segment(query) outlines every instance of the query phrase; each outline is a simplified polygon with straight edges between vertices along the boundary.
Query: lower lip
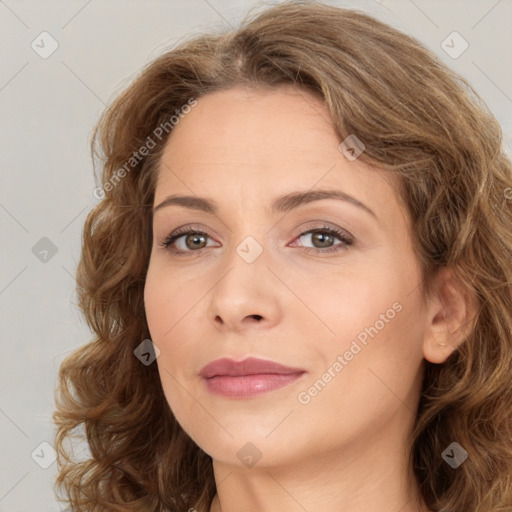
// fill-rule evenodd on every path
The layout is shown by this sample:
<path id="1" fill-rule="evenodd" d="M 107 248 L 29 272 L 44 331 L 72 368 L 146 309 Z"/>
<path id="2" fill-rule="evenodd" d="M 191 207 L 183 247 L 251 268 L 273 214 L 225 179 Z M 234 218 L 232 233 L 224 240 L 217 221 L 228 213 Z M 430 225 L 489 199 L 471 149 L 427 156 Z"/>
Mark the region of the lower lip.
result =
<path id="1" fill-rule="evenodd" d="M 232 398 L 246 398 L 263 394 L 288 385 L 301 377 L 304 373 L 295 373 L 293 374 L 260 374 L 240 376 L 216 376 L 205 379 L 206 385 L 211 393 Z"/>

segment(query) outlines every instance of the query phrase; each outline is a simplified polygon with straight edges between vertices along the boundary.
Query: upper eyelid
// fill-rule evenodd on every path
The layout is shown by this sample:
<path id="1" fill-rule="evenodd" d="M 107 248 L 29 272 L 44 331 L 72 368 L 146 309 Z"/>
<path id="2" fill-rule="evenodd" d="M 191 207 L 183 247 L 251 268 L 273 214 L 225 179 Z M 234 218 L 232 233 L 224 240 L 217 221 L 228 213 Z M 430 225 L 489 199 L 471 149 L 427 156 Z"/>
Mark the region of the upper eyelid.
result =
<path id="1" fill-rule="evenodd" d="M 315 220 L 311 221 L 308 221 L 305 226 L 301 224 L 298 233 L 294 236 L 298 236 L 312 230 L 331 229 L 342 231 L 349 237 L 353 238 L 352 234 L 347 229 L 340 226 L 336 226 L 333 222 L 322 220 Z M 212 230 L 209 228 L 204 228 L 195 223 L 190 224 L 185 224 L 174 229 L 166 232 L 165 238 L 173 234 L 186 234 L 190 231 L 204 232 L 206 234 L 211 237 Z"/>

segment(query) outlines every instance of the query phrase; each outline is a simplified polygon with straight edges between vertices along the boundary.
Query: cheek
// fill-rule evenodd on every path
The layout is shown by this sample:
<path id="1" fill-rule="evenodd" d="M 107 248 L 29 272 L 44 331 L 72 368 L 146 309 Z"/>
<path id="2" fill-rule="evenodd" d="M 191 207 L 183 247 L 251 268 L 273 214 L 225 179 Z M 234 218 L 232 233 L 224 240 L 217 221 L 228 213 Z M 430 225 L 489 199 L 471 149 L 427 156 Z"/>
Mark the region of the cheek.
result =
<path id="1" fill-rule="evenodd" d="M 146 278 L 144 290 L 144 303 L 145 313 L 152 340 L 155 341 L 155 339 L 162 329 L 161 323 L 165 317 L 163 314 L 163 306 L 165 303 L 166 297 L 164 297 L 165 287 L 158 278 L 158 277 L 151 260 L 150 263 Z"/>
<path id="2" fill-rule="evenodd" d="M 193 280 L 181 283 L 177 274 L 156 267 L 152 269 L 150 265 L 146 279 L 144 291 L 144 306 L 149 329 L 154 342 L 158 344 L 158 340 L 164 344 L 171 339 L 176 331 L 186 328 L 194 309 L 200 298 L 200 290 L 195 290 L 194 286 L 197 287 Z"/>
<path id="3" fill-rule="evenodd" d="M 317 348 L 316 359 L 326 361 L 328 365 L 316 369 L 321 374 L 329 369 L 336 374 L 334 386 L 351 407 L 360 398 L 363 404 L 377 396 L 381 401 L 388 392 L 392 400 L 390 389 L 406 394 L 414 383 L 422 362 L 422 327 L 424 323 L 421 298 L 416 284 L 418 277 L 414 265 L 408 265 L 406 261 L 400 262 L 396 258 L 382 259 L 382 265 L 366 268 L 364 273 L 355 273 L 342 280 L 331 282 L 337 291 L 334 295 L 335 300 L 324 301 L 323 317 L 336 336 L 331 336 L 331 343 L 327 341 Z M 340 355 L 343 361 L 333 368 Z"/>
<path id="4" fill-rule="evenodd" d="M 194 328 L 197 324 L 199 312 L 199 303 L 200 293 L 194 291 L 192 282 L 187 285 L 178 281 L 171 272 L 149 267 L 144 292 L 144 302 L 147 321 L 152 341 L 161 350 L 157 361 L 162 382 L 167 396 L 170 392 L 174 394 L 179 387 L 175 379 L 181 382 L 195 371 L 193 365 L 195 361 L 194 356 L 200 349 L 196 344 L 197 336 L 193 336 Z"/>
<path id="5" fill-rule="evenodd" d="M 378 332 L 390 331 L 389 324 L 395 323 L 400 314 L 401 306 L 409 289 L 405 290 L 403 283 L 407 281 L 407 277 L 396 273 L 391 266 L 373 267 L 367 265 L 363 268 L 351 268 L 349 272 L 338 272 L 330 277 L 326 286 L 316 288 L 316 292 L 312 293 L 315 288 L 311 287 L 308 294 L 312 310 L 319 316 L 330 329 L 330 334 L 326 331 L 329 339 L 341 349 L 357 336 L 363 342 L 370 337 L 369 330 L 375 334 L 375 327 Z"/>
<path id="6" fill-rule="evenodd" d="M 324 424 L 326 443 L 331 442 L 332 437 L 349 440 L 365 434 L 376 435 L 395 417 L 408 417 L 409 412 L 415 410 L 420 384 L 422 358 L 420 345 L 409 330 L 414 307 L 402 298 L 399 308 L 389 308 L 386 300 L 380 303 L 383 307 L 374 307 L 374 312 L 386 314 L 387 322 L 367 313 L 360 315 L 363 328 L 354 324 L 350 331 L 356 335 L 349 334 L 334 345 L 325 344 L 319 349 L 323 354 L 313 354 L 311 358 L 328 362 L 317 366 L 315 373 L 301 390 L 300 403 L 302 408 L 304 428 L 319 428 L 314 425 L 321 417 Z M 339 329 L 343 329 L 340 318 Z"/>
<path id="7" fill-rule="evenodd" d="M 183 383 L 188 384 L 187 379 L 190 375 L 191 369 L 187 367 L 186 362 L 191 361 L 194 350 L 190 343 L 185 343 L 188 322 L 192 321 L 187 314 L 187 310 L 191 315 L 190 307 L 183 298 L 184 294 L 177 285 L 175 280 L 153 270 L 148 272 L 144 293 L 144 301 L 147 321 L 152 341 L 158 348 L 160 352 L 156 362 L 165 398 L 176 419 L 183 428 L 183 421 L 190 422 L 197 416 L 197 411 L 193 410 L 193 403 L 183 387 Z"/>

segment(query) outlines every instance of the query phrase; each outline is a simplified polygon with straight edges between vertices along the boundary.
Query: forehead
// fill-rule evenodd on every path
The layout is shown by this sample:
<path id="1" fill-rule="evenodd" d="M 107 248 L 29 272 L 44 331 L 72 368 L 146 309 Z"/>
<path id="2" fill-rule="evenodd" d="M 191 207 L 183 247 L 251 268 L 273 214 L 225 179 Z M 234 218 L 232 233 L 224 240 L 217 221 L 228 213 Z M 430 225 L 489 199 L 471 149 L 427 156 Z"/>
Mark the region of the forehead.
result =
<path id="1" fill-rule="evenodd" d="M 306 91 L 287 86 L 274 89 L 249 89 L 238 87 L 205 95 L 171 132 L 161 159 L 155 196 L 155 204 L 171 193 L 215 197 L 221 202 L 231 200 L 235 202 L 244 197 L 248 204 L 259 198 L 268 202 L 277 195 L 299 190 L 308 190 L 316 188 L 337 188 L 354 196 L 378 210 L 393 201 L 397 185 L 395 176 L 367 165 L 359 160 L 349 161 L 339 149 L 340 140 L 335 130 L 327 108 L 322 99 Z"/>
<path id="2" fill-rule="evenodd" d="M 256 90 L 237 87 L 228 90 L 207 94 L 199 99 L 196 107 L 179 122 L 170 135 L 166 148 L 170 154 L 176 151 L 177 146 L 185 150 L 195 149 L 189 156 L 195 159 L 208 155 L 218 157 L 237 155 L 244 160 L 249 160 L 255 153 L 260 161 L 291 154 L 312 157 L 317 156 L 321 162 L 325 159 L 325 153 L 334 134 L 329 112 L 321 99 L 305 91 L 300 91 L 291 87 L 280 87 L 275 90 L 261 89 Z M 276 153 L 271 150 L 276 147 L 280 147 L 281 151 Z M 331 134 L 331 140 L 324 140 L 327 133 Z"/>

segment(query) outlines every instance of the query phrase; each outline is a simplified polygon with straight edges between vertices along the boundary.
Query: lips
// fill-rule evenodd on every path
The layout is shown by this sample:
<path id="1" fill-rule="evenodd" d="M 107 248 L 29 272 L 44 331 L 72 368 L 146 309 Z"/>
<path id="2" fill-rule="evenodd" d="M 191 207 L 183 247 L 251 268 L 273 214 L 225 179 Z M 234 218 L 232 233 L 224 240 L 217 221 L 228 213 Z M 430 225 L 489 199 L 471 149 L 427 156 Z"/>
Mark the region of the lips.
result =
<path id="1" fill-rule="evenodd" d="M 287 386 L 299 380 L 306 372 L 302 369 L 285 366 L 275 362 L 251 357 L 239 362 L 227 358 L 219 359 L 206 365 L 200 372 L 208 391 L 215 395 L 230 399 L 249 399 Z"/>
<path id="2" fill-rule="evenodd" d="M 237 361 L 227 358 L 218 359 L 208 364 L 200 370 L 200 375 L 207 379 L 218 376 L 227 376 L 232 377 L 267 374 L 286 375 L 304 373 L 304 369 L 290 367 L 279 364 L 273 361 L 250 357 L 242 361 Z"/>

